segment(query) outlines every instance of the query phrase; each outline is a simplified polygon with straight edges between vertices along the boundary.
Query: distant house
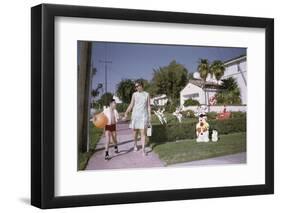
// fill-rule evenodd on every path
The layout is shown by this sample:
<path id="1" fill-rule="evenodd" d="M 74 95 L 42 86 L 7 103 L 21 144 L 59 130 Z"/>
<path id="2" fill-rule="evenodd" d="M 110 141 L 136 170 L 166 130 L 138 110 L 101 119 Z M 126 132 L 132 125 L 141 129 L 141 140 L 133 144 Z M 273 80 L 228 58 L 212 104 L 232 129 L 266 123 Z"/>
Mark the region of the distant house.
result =
<path id="1" fill-rule="evenodd" d="M 211 82 L 206 82 L 205 89 L 206 93 L 206 97 L 205 98 L 205 93 L 203 89 L 203 87 L 204 85 L 202 80 L 190 80 L 188 84 L 181 90 L 180 95 L 180 102 L 181 106 L 184 104 L 185 100 L 190 99 L 197 100 L 200 104 L 204 104 L 209 102 L 207 101 L 216 94 L 221 88 L 221 87 L 219 84 Z"/>
<path id="2" fill-rule="evenodd" d="M 122 101 L 118 96 L 114 95 L 113 98 L 117 104 L 122 103 Z"/>
<path id="3" fill-rule="evenodd" d="M 186 99 L 191 99 L 198 100 L 200 104 L 205 104 L 209 105 L 209 101 L 220 89 L 220 82 L 217 82 L 215 78 L 208 76 L 206 80 L 206 84 L 205 88 L 206 94 L 206 98 L 203 88 L 203 80 L 190 80 L 188 84 L 181 90 L 180 95 L 180 104 L 183 105 Z M 246 56 L 239 56 L 239 57 L 228 60 L 224 62 L 225 67 L 225 71 L 224 76 L 220 79 L 226 79 L 232 76 L 236 80 L 238 85 L 240 89 L 242 105 L 247 103 L 247 67 Z"/>
<path id="4" fill-rule="evenodd" d="M 247 104 L 247 65 L 246 56 L 241 56 L 236 58 L 235 58 L 225 61 L 224 64 L 226 68 L 224 75 L 222 78 L 223 79 L 230 78 L 228 77 L 233 77 L 236 81 L 237 82 L 240 89 L 241 97 L 242 104 Z"/>
<path id="5" fill-rule="evenodd" d="M 160 106 L 165 106 L 167 104 L 168 100 L 167 96 L 166 94 L 163 94 L 150 98 L 150 103 L 151 105 Z"/>

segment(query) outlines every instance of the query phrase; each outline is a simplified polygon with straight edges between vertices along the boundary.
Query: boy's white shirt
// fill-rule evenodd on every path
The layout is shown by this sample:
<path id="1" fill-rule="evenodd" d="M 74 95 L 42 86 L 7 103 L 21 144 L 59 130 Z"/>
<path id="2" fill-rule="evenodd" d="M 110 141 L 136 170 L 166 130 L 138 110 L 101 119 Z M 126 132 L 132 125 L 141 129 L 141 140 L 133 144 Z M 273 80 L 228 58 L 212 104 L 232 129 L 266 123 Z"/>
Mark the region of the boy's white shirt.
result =
<path id="1" fill-rule="evenodd" d="M 108 107 L 104 109 L 103 112 L 106 116 L 108 119 L 107 125 L 111 125 L 111 116 L 110 109 L 111 111 L 110 107 Z M 115 109 L 113 110 L 115 118 L 115 123 L 117 123 L 119 119 L 119 115 L 117 110 Z"/>

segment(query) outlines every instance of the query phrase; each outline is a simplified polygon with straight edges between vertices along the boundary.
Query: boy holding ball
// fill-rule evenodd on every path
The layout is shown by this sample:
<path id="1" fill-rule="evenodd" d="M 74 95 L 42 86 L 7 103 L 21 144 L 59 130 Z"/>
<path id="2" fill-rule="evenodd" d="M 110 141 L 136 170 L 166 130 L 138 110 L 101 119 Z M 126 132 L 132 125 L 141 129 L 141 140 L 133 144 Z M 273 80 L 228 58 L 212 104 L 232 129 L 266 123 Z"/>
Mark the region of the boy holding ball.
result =
<path id="1" fill-rule="evenodd" d="M 116 109 L 116 103 L 114 99 L 111 99 L 107 105 L 107 106 L 103 111 L 103 112 L 107 118 L 108 121 L 105 127 L 105 134 L 106 138 L 105 149 L 105 160 L 109 160 L 109 153 L 108 151 L 111 138 L 114 144 L 115 153 L 118 153 L 117 138 L 116 128 L 116 124 L 119 119 L 119 115 Z"/>

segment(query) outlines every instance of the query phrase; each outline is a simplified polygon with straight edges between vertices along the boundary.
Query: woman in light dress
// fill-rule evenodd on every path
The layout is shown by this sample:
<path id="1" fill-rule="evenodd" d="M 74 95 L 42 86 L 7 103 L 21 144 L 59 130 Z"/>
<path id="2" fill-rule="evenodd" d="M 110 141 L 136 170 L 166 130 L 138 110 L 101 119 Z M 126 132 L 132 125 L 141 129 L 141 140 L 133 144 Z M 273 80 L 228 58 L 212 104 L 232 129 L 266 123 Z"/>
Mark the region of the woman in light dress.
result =
<path id="1" fill-rule="evenodd" d="M 128 116 L 128 113 L 132 110 L 131 122 L 129 127 L 133 129 L 134 133 L 134 151 L 138 150 L 137 144 L 137 140 L 138 132 L 139 130 L 141 135 L 142 151 L 143 155 L 146 155 L 145 148 L 146 135 L 147 127 L 150 125 L 151 121 L 150 97 L 148 92 L 144 91 L 143 87 L 143 83 L 140 81 L 136 81 L 135 86 L 136 92 L 133 93 L 131 100 L 131 102 L 127 109 L 125 113 L 125 120 Z"/>

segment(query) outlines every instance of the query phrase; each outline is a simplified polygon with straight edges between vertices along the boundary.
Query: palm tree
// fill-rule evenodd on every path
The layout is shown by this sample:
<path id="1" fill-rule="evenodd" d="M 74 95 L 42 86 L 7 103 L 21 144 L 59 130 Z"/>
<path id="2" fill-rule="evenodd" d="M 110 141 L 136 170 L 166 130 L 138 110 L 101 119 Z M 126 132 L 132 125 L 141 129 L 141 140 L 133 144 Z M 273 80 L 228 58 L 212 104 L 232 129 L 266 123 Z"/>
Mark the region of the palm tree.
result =
<path id="1" fill-rule="evenodd" d="M 227 91 L 232 91 L 236 89 L 237 88 L 239 88 L 237 81 L 232 77 L 230 77 L 226 79 L 221 80 L 223 81 L 222 88 Z"/>
<path id="2" fill-rule="evenodd" d="M 205 81 L 203 82 L 206 82 L 206 79 L 207 77 L 210 72 L 209 62 L 208 59 L 200 59 L 198 63 L 198 65 L 197 69 L 199 73 L 201 78 Z"/>
<path id="3" fill-rule="evenodd" d="M 210 67 L 210 73 L 213 78 L 213 74 L 214 75 L 217 81 L 218 84 L 218 82 L 224 74 L 225 68 L 224 64 L 223 62 L 219 60 L 215 60 L 215 62 L 214 60 Z"/>
<path id="4" fill-rule="evenodd" d="M 98 101 L 94 101 L 96 100 L 94 98 L 98 97 L 100 94 L 100 90 L 104 89 L 103 88 L 103 84 L 101 83 L 99 83 L 96 88 L 97 89 L 93 89 L 91 92 L 92 100 L 91 106 L 94 107 L 96 103 L 97 105 Z M 100 106 L 98 106 L 98 109 L 100 109 Z"/>
<path id="5" fill-rule="evenodd" d="M 91 94 L 93 98 L 97 97 L 100 93 L 99 89 L 100 90 L 101 90 L 103 86 L 100 82 L 97 86 L 97 88 L 92 90 L 91 93 Z"/>
<path id="6" fill-rule="evenodd" d="M 222 80 L 222 86 L 223 90 L 221 91 L 216 95 L 218 103 L 223 104 L 241 104 L 241 97 L 240 89 L 238 85 L 236 80 L 232 77 Z"/>
<path id="7" fill-rule="evenodd" d="M 199 72 L 201 80 L 202 78 L 203 80 L 203 87 L 205 98 L 205 104 L 207 104 L 207 100 L 205 88 L 206 80 L 207 77 L 210 72 L 209 62 L 208 59 L 199 59 L 197 70 Z"/>

